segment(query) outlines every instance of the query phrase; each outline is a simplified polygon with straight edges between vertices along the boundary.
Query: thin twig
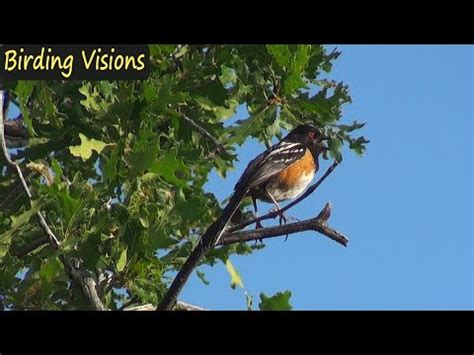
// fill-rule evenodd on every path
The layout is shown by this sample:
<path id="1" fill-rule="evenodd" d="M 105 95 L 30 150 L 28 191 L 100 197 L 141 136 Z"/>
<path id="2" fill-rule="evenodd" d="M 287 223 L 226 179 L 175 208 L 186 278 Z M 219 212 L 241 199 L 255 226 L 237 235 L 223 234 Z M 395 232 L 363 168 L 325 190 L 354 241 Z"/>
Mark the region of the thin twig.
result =
<path id="1" fill-rule="evenodd" d="M 331 212 L 331 206 L 328 202 L 322 211 L 314 218 L 307 220 L 289 224 L 278 226 L 238 232 L 228 233 L 224 234 L 217 245 L 226 245 L 240 242 L 255 241 L 270 238 L 289 235 L 309 230 L 314 230 L 346 247 L 349 240 L 342 234 L 327 225 L 327 220 L 329 219 Z"/>
<path id="2" fill-rule="evenodd" d="M 41 226 L 48 237 L 50 245 L 58 252 L 58 256 L 64 267 L 67 274 L 80 285 L 85 295 L 88 299 L 91 305 L 94 310 L 104 310 L 106 309 L 98 296 L 94 281 L 91 277 L 82 275 L 80 271 L 66 261 L 64 255 L 60 253 L 61 244 L 48 225 L 42 213 L 39 210 L 36 214 L 39 220 Z M 16 170 L 18 177 L 21 182 L 24 191 L 28 198 L 30 205 L 33 199 L 31 192 L 26 182 L 20 167 L 17 163 L 11 160 L 6 144 L 4 126 L 4 113 L 0 111 L 0 146 L 3 152 L 3 155 L 7 163 Z M 0 90 L 0 107 L 3 107 L 4 90 Z M 5 111 L 5 118 L 7 114 Z"/>
<path id="3" fill-rule="evenodd" d="M 239 230 L 243 229 L 249 225 L 268 219 L 275 218 L 295 205 L 307 197 L 316 190 L 327 177 L 332 173 L 339 163 L 335 160 L 332 165 L 328 168 L 324 175 L 314 184 L 307 189 L 304 194 L 287 205 L 279 211 L 272 211 L 267 214 L 250 220 L 231 227 L 226 231 L 229 233 Z"/>
<path id="4" fill-rule="evenodd" d="M 201 135 L 205 137 L 209 140 L 217 147 L 217 151 L 220 153 L 224 153 L 227 151 L 226 150 L 213 135 L 204 128 L 199 125 L 192 119 L 181 112 L 179 112 L 182 118 L 196 129 Z"/>

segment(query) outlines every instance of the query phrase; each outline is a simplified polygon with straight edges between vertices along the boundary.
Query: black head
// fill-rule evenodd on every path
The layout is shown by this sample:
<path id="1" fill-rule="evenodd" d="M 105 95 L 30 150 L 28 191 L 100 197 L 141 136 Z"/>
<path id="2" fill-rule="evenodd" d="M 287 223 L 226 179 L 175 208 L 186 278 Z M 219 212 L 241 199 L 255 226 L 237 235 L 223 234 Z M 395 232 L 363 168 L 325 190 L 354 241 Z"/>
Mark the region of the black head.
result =
<path id="1" fill-rule="evenodd" d="M 289 133 L 283 140 L 294 142 L 298 142 L 305 145 L 306 147 L 311 149 L 314 152 L 321 152 L 328 149 L 327 148 L 322 141 L 328 139 L 322 135 L 320 131 L 316 128 L 309 125 L 306 124 L 298 126 Z"/>

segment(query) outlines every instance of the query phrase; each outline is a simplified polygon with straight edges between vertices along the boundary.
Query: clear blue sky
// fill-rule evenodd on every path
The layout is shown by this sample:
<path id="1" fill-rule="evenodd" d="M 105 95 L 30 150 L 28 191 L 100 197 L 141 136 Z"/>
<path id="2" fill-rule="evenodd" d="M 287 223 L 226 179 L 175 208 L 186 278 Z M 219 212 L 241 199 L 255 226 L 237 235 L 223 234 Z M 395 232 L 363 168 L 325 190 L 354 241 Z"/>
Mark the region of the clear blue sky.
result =
<path id="1" fill-rule="evenodd" d="M 291 215 L 303 219 L 314 216 L 328 200 L 333 203 L 333 211 L 330 224 L 351 238 L 347 249 L 318 234 L 308 232 L 289 238 L 285 244 L 281 237 L 267 241 L 264 249 L 249 256 L 233 256 L 231 260 L 241 274 L 247 292 L 254 296 L 254 305 L 259 304 L 259 292 L 272 293 L 291 289 L 293 309 L 325 310 L 333 309 L 473 309 L 473 283 L 472 165 L 473 161 L 473 46 L 337 46 L 342 52 L 329 77 L 349 83 L 354 102 L 344 109 L 345 121 L 359 120 L 368 123 L 363 132 L 371 140 L 366 155 L 361 159 L 346 149 L 344 162 L 313 195 L 291 211 Z M 180 296 L 182 300 L 212 309 L 245 309 L 245 298 L 241 289 L 232 290 L 229 286 L 230 278 L 223 264 L 202 268 L 211 284 L 207 287 L 195 275 Z M 240 164 L 225 180 L 214 174 L 206 187 L 222 199 L 227 196 L 250 159 L 265 147 L 251 141 L 239 151 Z M 271 205 L 261 205 L 261 211 L 267 211 Z M 246 116 L 245 110 L 239 110 L 238 117 Z"/>

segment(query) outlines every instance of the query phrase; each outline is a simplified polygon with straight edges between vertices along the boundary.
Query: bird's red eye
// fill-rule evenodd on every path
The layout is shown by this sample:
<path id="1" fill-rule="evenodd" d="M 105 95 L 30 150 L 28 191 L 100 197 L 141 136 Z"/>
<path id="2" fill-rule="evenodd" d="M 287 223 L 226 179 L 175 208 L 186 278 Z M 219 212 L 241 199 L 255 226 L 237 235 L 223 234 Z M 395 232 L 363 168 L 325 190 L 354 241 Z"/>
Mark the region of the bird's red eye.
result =
<path id="1" fill-rule="evenodd" d="M 309 132 L 308 135 L 311 139 L 314 139 L 315 137 L 315 133 L 313 132 Z"/>

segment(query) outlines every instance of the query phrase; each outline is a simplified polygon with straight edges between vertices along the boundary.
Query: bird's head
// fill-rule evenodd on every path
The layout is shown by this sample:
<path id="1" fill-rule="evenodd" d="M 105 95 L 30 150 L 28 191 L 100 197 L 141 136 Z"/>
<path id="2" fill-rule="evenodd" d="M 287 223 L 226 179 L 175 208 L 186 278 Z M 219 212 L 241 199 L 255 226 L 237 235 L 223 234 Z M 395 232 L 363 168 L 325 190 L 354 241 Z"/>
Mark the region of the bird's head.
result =
<path id="1" fill-rule="evenodd" d="M 298 126 L 289 133 L 284 139 L 285 140 L 293 142 L 298 142 L 305 145 L 308 148 L 314 153 L 318 154 L 328 150 L 329 149 L 326 144 L 322 142 L 328 139 L 316 128 L 310 125 L 305 124 Z"/>

